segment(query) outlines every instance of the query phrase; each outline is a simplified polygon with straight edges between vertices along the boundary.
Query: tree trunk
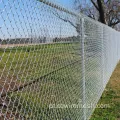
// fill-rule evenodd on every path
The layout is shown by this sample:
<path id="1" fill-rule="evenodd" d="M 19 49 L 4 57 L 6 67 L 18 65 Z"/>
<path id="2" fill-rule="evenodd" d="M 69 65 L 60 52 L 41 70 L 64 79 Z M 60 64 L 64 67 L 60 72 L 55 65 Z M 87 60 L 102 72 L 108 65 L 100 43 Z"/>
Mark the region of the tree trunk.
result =
<path id="1" fill-rule="evenodd" d="M 104 7 L 102 2 L 104 1 L 100 0 L 97 0 L 97 2 L 99 9 L 100 21 L 101 22 L 105 24 L 106 24 L 105 15 Z"/>

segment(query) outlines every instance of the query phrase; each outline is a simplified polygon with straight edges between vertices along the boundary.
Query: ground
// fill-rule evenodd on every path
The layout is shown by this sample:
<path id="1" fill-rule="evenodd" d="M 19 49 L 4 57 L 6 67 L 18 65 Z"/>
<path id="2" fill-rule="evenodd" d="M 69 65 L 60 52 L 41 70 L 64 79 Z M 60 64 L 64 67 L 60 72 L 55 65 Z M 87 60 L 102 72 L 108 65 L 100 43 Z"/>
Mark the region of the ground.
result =
<path id="1" fill-rule="evenodd" d="M 73 42 L 75 43 L 58 43 L 54 44 L 32 45 L 25 46 L 21 45 L 12 47 L 12 45 L 1 47 L 0 50 L 0 87 L 1 98 L 0 103 L 0 110 L 2 111 L 0 115 L 0 120 L 6 117 L 6 119 L 21 119 L 19 120 L 25 119 L 25 120 L 29 119 L 48 120 L 53 120 L 61 118 L 67 119 L 68 118 L 74 119 L 75 117 L 74 115 L 79 113 L 79 109 L 71 109 L 67 110 L 59 109 L 53 110 L 49 109 L 49 105 L 53 103 L 57 104 L 61 103 L 65 104 L 69 104 L 79 102 L 77 101 L 80 96 L 80 70 L 81 66 L 80 62 L 80 55 L 76 53 L 80 50 L 80 44 Z M 56 119 L 56 114 L 58 115 Z"/>
<path id="2" fill-rule="evenodd" d="M 26 45 L 28 46 L 21 45 L 17 45 L 13 47 L 12 45 L 6 46 L 2 46 L 0 49 L 0 91 L 1 95 L 0 104 L 0 110 L 2 111 L 0 115 L 0 120 L 6 117 L 6 119 L 18 119 L 22 120 L 23 119 L 28 120 L 26 119 L 54 120 L 63 118 L 64 119 L 74 120 L 75 119 L 80 119 L 83 114 L 82 113 L 81 109 L 49 109 L 49 105 L 52 103 L 58 104 L 62 103 L 63 104 L 78 104 L 80 99 L 82 99 L 82 91 L 81 76 L 81 63 L 80 50 L 81 50 L 80 46 L 77 42 L 75 43 L 67 43 L 61 44 L 63 43 L 36 45 Z M 112 76 L 103 94 L 99 103 L 106 103 L 110 104 L 111 108 L 107 109 L 96 109 L 92 116 L 91 120 L 115 120 L 120 119 L 120 86 L 119 77 L 120 79 L 120 63 L 119 63 Z M 97 71 L 99 72 L 96 66 L 101 66 L 100 59 L 98 59 L 102 56 L 96 56 L 92 55 L 87 62 L 87 68 L 94 68 L 92 69 L 88 69 L 88 75 L 91 75 L 91 73 L 94 73 L 89 79 L 87 90 L 88 93 L 93 91 L 90 87 L 95 88 L 94 91 L 94 94 L 99 87 L 95 87 L 101 79 L 97 79 L 98 77 Z M 96 98 L 92 95 L 88 97 L 92 100 Z"/>
<path id="3" fill-rule="evenodd" d="M 119 62 L 110 79 L 110 80 L 107 85 L 102 95 L 100 100 L 99 100 L 98 104 L 109 104 L 110 106 L 110 108 L 106 108 L 102 109 L 104 108 L 99 109 L 101 108 L 96 108 L 90 120 L 120 120 L 120 62 Z"/>

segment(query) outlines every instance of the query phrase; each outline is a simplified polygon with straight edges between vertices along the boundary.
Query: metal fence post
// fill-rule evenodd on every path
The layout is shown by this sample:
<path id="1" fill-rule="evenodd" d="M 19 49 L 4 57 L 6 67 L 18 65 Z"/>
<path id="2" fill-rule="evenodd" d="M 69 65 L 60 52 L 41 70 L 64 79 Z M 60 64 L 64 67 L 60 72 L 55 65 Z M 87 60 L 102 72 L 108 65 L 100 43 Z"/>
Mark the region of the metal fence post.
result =
<path id="1" fill-rule="evenodd" d="M 103 87 L 102 89 L 103 91 L 105 86 L 104 85 L 105 80 L 104 82 L 104 26 L 102 26 L 102 82 L 103 86 L 101 87 Z"/>
<path id="2" fill-rule="evenodd" d="M 86 101 L 85 96 L 86 96 L 85 87 L 85 55 L 84 51 L 85 53 L 84 46 L 84 41 L 85 37 L 84 30 L 84 18 L 83 17 L 81 23 L 82 21 L 81 33 L 81 38 L 82 36 L 81 42 L 82 56 L 81 54 L 82 64 L 82 69 L 81 67 L 82 71 L 82 90 L 83 96 L 82 94 L 83 99 L 82 97 L 83 111 L 83 116 L 84 120 L 86 120 L 86 103 L 85 99 Z"/>

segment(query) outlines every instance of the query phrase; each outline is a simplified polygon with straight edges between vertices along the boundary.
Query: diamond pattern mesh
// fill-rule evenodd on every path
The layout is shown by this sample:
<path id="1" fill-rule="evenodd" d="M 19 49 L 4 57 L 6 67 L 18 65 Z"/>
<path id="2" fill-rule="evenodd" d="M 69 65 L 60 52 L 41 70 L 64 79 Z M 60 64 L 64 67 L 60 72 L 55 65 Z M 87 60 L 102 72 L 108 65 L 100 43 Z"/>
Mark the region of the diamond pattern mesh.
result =
<path id="1" fill-rule="evenodd" d="M 90 19 L 85 16 L 74 13 L 56 5 L 48 1 L 42 0 L 1 0 L 0 3 L 0 96 L 0 120 L 82 120 L 89 119 L 95 107 L 96 106 L 89 108 L 87 105 L 93 104 L 96 105 L 112 73 L 120 57 L 120 49 L 119 51 L 120 40 L 119 42 L 120 33 L 108 27 Z"/>

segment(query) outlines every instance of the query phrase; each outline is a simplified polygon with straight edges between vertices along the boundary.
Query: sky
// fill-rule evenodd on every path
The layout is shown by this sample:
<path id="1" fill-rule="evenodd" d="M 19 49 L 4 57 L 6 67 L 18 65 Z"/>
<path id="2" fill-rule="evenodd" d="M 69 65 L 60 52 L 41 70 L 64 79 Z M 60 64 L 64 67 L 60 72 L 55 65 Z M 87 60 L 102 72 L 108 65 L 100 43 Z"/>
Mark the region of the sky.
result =
<path id="1" fill-rule="evenodd" d="M 68 24 L 69 23 L 64 22 L 53 15 L 52 11 L 56 12 L 55 11 L 55 9 L 48 6 L 40 2 L 37 2 L 37 0 L 29 0 L 29 3 L 28 0 L 0 0 L 0 38 L 4 39 L 9 38 L 19 38 L 30 37 L 31 35 L 31 34 L 35 36 L 36 35 L 37 37 L 42 35 L 47 36 L 47 35 L 51 37 L 63 35 L 64 36 L 75 35 L 76 33 L 75 29 Z M 71 9 L 73 4 L 71 3 L 74 1 L 70 0 L 48 0 L 55 2 L 55 3 L 65 7 L 66 8 Z M 65 13 L 63 13 L 60 11 L 58 11 L 58 13 L 63 15 Z M 65 14 L 65 17 L 68 16 L 70 16 Z M 74 20 L 74 18 L 70 18 L 73 20 Z"/>
<path id="2" fill-rule="evenodd" d="M 57 3 L 71 9 L 75 8 L 74 7 L 74 0 L 49 0 L 52 1 L 56 1 L 56 3 Z M 89 3 L 91 1 L 89 0 L 79 0 L 80 3 Z"/>
<path id="3" fill-rule="evenodd" d="M 73 8 L 73 0 L 56 0 L 57 4 L 58 2 L 59 4 L 64 6 L 68 8 Z"/>

